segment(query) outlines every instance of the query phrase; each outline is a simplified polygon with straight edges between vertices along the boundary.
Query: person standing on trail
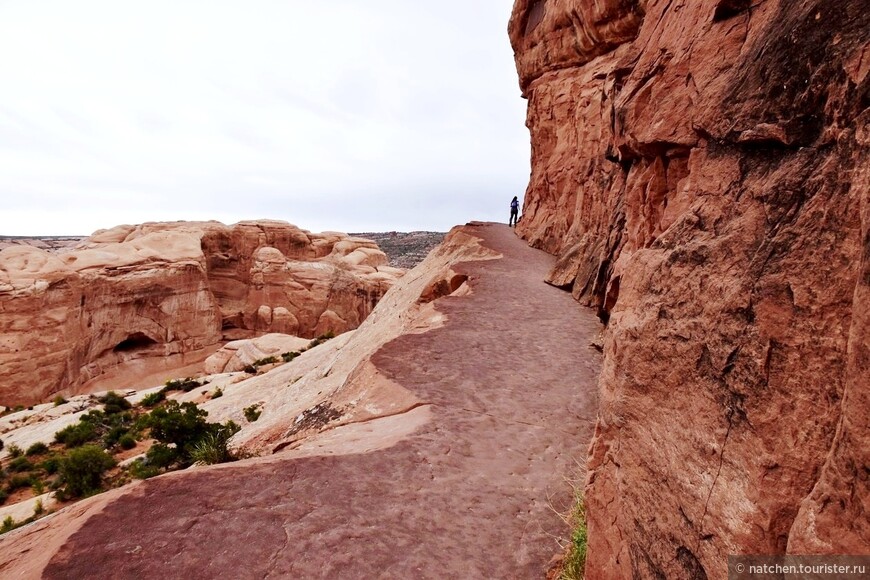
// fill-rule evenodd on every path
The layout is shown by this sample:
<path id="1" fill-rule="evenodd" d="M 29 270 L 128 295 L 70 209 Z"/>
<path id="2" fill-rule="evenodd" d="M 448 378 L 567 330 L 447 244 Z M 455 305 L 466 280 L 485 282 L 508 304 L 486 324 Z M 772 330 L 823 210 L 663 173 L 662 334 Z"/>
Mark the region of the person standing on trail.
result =
<path id="1" fill-rule="evenodd" d="M 518 197 L 515 195 L 510 204 L 510 211 L 509 226 L 515 226 L 518 218 L 518 210 L 519 206 Z"/>

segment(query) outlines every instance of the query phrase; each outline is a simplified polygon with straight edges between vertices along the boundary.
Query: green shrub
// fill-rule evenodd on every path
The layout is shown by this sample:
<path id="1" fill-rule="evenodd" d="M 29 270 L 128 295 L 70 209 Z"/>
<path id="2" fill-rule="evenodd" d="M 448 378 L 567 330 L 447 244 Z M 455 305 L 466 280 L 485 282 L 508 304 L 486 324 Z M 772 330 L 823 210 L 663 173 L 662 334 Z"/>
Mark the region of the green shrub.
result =
<path id="1" fill-rule="evenodd" d="M 54 406 L 56 407 L 64 404 L 68 402 L 63 396 L 59 395 L 57 395 L 53 400 Z"/>
<path id="2" fill-rule="evenodd" d="M 43 481 L 37 478 L 33 478 L 31 485 L 35 495 L 40 495 L 44 493 L 44 489 L 45 485 Z"/>
<path id="3" fill-rule="evenodd" d="M 25 455 L 29 457 L 37 455 L 42 455 L 50 451 L 47 445 L 41 442 L 37 442 L 33 444 L 26 450 Z"/>
<path id="4" fill-rule="evenodd" d="M 149 421 L 151 428 L 151 436 L 160 442 L 166 444 L 173 443 L 182 451 L 186 445 L 190 445 L 204 435 L 208 430 L 206 419 L 207 413 L 192 402 L 187 402 L 180 404 L 176 401 L 169 401 L 167 405 L 156 409 L 151 413 Z"/>
<path id="5" fill-rule="evenodd" d="M 255 374 L 257 373 L 257 369 L 255 366 L 251 365 L 247 365 L 243 369 L 245 373 L 251 374 Z"/>
<path id="6" fill-rule="evenodd" d="M 256 367 L 271 364 L 277 363 L 279 359 L 275 356 L 270 356 L 259 359 L 251 364 Z"/>
<path id="7" fill-rule="evenodd" d="M 146 464 L 158 469 L 163 468 L 168 468 L 176 463 L 180 461 L 180 455 L 177 448 L 171 447 L 162 443 L 157 443 L 150 448 L 146 454 Z"/>
<path id="8" fill-rule="evenodd" d="M 89 414 L 82 417 L 80 422 L 66 427 L 55 434 L 55 440 L 69 448 L 77 447 L 89 442 L 96 440 L 99 436 L 96 425 L 93 421 L 85 419 Z"/>
<path id="9" fill-rule="evenodd" d="M 163 391 L 169 392 L 170 391 L 179 391 L 189 392 L 192 390 L 205 384 L 198 381 L 190 377 L 182 379 L 170 380 L 166 381 Z"/>
<path id="10" fill-rule="evenodd" d="M 128 435 L 128 428 L 122 425 L 117 425 L 110 428 L 109 430 L 103 438 L 104 447 L 108 449 L 116 445 L 122 437 Z"/>
<path id="11" fill-rule="evenodd" d="M 12 493 L 17 490 L 22 488 L 31 487 L 36 479 L 30 474 L 16 474 L 9 478 L 6 484 L 6 489 L 8 493 Z"/>
<path id="12" fill-rule="evenodd" d="M 32 470 L 34 466 L 26 457 L 22 456 L 18 456 L 10 461 L 7 467 L 9 471 L 17 473 L 28 471 Z"/>
<path id="13" fill-rule="evenodd" d="M 214 464 L 226 462 L 236 459 L 230 452 L 227 447 L 229 439 L 240 430 L 240 426 L 229 420 L 225 425 L 222 425 L 204 436 L 192 446 L 190 453 L 190 459 L 195 463 Z"/>
<path id="14" fill-rule="evenodd" d="M 147 463 L 141 459 L 138 459 L 129 466 L 129 472 L 134 478 L 141 479 L 147 479 L 155 476 L 159 474 L 159 468 Z"/>
<path id="15" fill-rule="evenodd" d="M 153 407 L 157 405 L 166 399 L 165 392 L 163 390 L 156 392 L 147 394 L 141 399 L 140 404 L 141 406 L 149 408 Z"/>
<path id="16" fill-rule="evenodd" d="M 64 486 L 62 495 L 70 497 L 78 497 L 90 495 L 100 490 L 103 474 L 117 463 L 113 458 L 96 445 L 86 445 L 72 450 L 66 457 L 61 460 L 59 472 Z"/>
<path id="17" fill-rule="evenodd" d="M 42 499 L 38 499 L 35 503 L 34 508 L 34 516 L 39 516 L 43 514 L 45 510 L 43 504 Z"/>
<path id="18" fill-rule="evenodd" d="M 3 521 L 0 527 L 0 533 L 5 533 L 10 531 L 15 528 L 15 522 L 11 516 L 7 516 Z"/>
<path id="19" fill-rule="evenodd" d="M 224 393 L 222 389 L 221 388 L 217 388 L 211 395 L 211 399 L 214 399 L 222 397 Z"/>
<path id="20" fill-rule="evenodd" d="M 126 400 L 123 396 L 119 395 L 113 391 L 110 391 L 105 395 L 97 400 L 104 405 L 104 413 L 109 415 L 114 414 L 121 413 L 122 411 L 129 410 L 132 406 L 130 402 Z"/>
<path id="21" fill-rule="evenodd" d="M 9 446 L 8 451 L 9 455 L 14 458 L 20 457 L 23 453 L 22 449 L 17 445 L 13 444 Z"/>
<path id="22" fill-rule="evenodd" d="M 4 504 L 8 498 L 9 496 L 5 489 L 0 489 L 0 505 Z"/>
<path id="23" fill-rule="evenodd" d="M 300 356 L 301 353 L 297 351 L 292 351 L 294 352 L 286 352 L 281 354 L 281 357 L 284 362 L 290 362 L 299 356 Z"/>
<path id="24" fill-rule="evenodd" d="M 122 436 L 118 439 L 118 444 L 121 448 L 125 450 L 129 450 L 135 448 L 137 444 L 136 440 L 133 436 L 127 433 Z"/>
<path id="25" fill-rule="evenodd" d="M 57 473 L 60 463 L 60 459 L 56 456 L 51 456 L 43 461 L 39 466 L 46 474 L 51 475 Z"/>
<path id="26" fill-rule="evenodd" d="M 244 408 L 243 412 L 245 417 L 249 422 L 256 422 L 262 413 L 262 411 L 260 408 L 260 404 L 257 404 Z"/>

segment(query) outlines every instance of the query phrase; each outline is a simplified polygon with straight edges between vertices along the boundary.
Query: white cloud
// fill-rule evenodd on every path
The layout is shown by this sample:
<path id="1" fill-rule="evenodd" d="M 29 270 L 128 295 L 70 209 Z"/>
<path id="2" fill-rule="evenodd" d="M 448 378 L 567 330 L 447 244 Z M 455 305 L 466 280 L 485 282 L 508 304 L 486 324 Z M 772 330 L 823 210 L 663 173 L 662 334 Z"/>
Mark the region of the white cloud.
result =
<path id="1" fill-rule="evenodd" d="M 378 230 L 442 229 L 473 219 L 503 219 L 508 200 L 523 191 L 528 177 L 528 137 L 506 29 L 511 0 L 446 1 L 436 4 L 392 0 L 303 2 L 299 1 L 98 1 L 0 0 L 0 234 L 69 234 L 147 220 L 216 219 L 227 222 L 256 218 L 285 219 L 308 229 Z"/>

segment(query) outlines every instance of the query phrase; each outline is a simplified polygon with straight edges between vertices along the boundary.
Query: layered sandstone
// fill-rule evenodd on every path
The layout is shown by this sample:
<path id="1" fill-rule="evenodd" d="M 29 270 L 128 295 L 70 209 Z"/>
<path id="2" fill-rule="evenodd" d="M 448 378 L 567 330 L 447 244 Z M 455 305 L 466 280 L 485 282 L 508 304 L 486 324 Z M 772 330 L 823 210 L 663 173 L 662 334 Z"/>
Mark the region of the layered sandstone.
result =
<path id="1" fill-rule="evenodd" d="M 870 544 L 867 480 L 870 352 L 867 313 L 870 309 L 868 94 L 870 87 L 870 13 L 863 1 L 620 0 L 517 0 L 509 27 L 532 137 L 532 174 L 518 231 L 533 244 L 561 257 L 547 279 L 599 311 L 608 324 L 601 388 L 601 410 L 588 464 L 589 574 L 593 577 L 726 577 L 728 553 L 866 553 Z"/>
<path id="2" fill-rule="evenodd" d="M 259 221 L 226 226 L 216 222 L 151 223 L 99 231 L 71 251 L 55 256 L 35 247 L 17 246 L 0 251 L 0 404 L 30 404 L 58 392 L 70 393 L 99 387 L 101 378 L 129 375 L 133 387 L 136 376 L 151 379 L 169 369 L 199 364 L 226 339 L 246 338 L 273 331 L 310 338 L 325 332 L 340 333 L 358 326 L 402 271 L 386 266 L 386 258 L 373 242 L 339 233 L 313 234 L 283 222 Z"/>

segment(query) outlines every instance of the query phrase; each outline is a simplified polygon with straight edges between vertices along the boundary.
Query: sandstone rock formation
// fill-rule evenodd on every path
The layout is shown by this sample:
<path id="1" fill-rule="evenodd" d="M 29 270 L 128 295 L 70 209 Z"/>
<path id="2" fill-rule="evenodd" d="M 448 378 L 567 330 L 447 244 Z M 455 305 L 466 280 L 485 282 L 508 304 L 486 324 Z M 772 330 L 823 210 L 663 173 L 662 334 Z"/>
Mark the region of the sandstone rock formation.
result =
<path id="1" fill-rule="evenodd" d="M 54 393 L 99 388 L 101 377 L 126 373 L 134 378 L 200 363 L 225 339 L 245 338 L 276 331 L 310 338 L 328 331 L 339 333 L 358 326 L 402 271 L 385 266 L 386 258 L 373 242 L 337 233 L 312 234 L 283 222 L 259 221 L 226 226 L 217 222 L 148 223 L 137 226 L 123 226 L 97 232 L 73 250 L 56 256 L 33 247 L 17 246 L 0 251 L 0 404 L 30 404 Z"/>
<path id="2" fill-rule="evenodd" d="M 532 244 L 561 257 L 548 278 L 609 320 L 601 385 L 602 406 L 588 464 L 589 564 L 590 577 L 725 578 L 728 553 L 866 553 L 870 545 L 868 507 L 870 353 L 868 331 L 870 251 L 868 93 L 870 86 L 870 14 L 865 1 L 619 0 L 516 0 L 509 27 L 532 139 L 532 174 L 518 231 Z"/>

